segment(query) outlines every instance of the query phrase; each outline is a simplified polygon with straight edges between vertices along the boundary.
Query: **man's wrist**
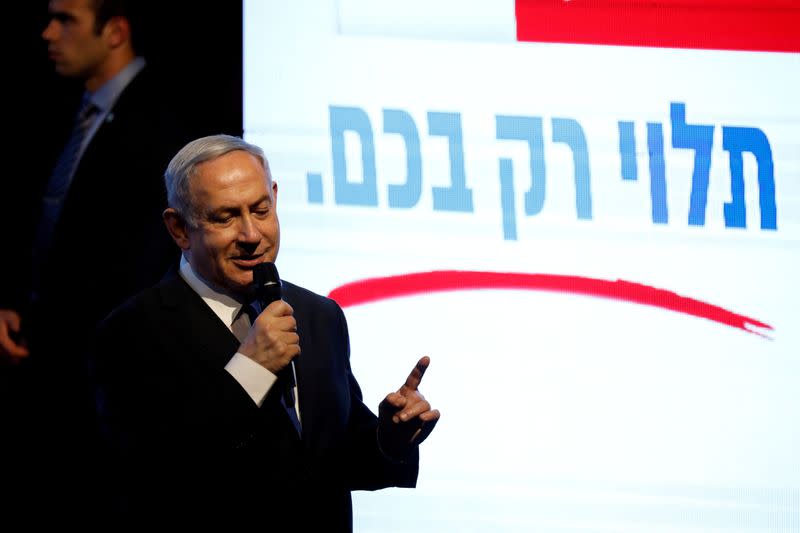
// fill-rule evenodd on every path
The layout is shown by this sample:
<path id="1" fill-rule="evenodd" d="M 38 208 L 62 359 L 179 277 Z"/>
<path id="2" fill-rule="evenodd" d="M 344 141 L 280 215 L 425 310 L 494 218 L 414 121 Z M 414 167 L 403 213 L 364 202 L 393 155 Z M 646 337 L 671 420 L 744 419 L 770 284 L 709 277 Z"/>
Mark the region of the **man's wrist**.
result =
<path id="1" fill-rule="evenodd" d="M 385 436 L 381 429 L 381 425 L 379 424 L 376 431 L 376 437 L 378 448 L 383 456 L 395 463 L 404 464 L 409 460 L 416 445 L 397 442 L 397 439 L 392 439 Z"/>

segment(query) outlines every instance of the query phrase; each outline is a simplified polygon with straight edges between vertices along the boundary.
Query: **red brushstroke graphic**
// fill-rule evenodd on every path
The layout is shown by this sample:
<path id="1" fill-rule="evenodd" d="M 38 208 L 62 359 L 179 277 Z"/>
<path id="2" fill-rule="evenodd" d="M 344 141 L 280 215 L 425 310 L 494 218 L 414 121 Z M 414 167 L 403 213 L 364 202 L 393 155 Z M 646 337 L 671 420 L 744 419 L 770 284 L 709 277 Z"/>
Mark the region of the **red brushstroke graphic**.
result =
<path id="1" fill-rule="evenodd" d="M 800 3 L 796 0 L 523 0 L 516 0 L 517 39 L 521 41 L 633 46 L 780 52 L 800 52 Z"/>
<path id="2" fill-rule="evenodd" d="M 667 290 L 623 280 L 609 280 L 567 275 L 466 271 L 442 270 L 366 279 L 345 284 L 332 290 L 328 296 L 344 308 L 398 297 L 459 290 L 496 289 L 514 289 L 559 292 L 618 300 L 665 309 L 706 319 L 764 337 L 770 338 L 751 328 L 773 329 L 770 325 L 753 318 L 739 314 L 715 305 L 677 294 Z"/>

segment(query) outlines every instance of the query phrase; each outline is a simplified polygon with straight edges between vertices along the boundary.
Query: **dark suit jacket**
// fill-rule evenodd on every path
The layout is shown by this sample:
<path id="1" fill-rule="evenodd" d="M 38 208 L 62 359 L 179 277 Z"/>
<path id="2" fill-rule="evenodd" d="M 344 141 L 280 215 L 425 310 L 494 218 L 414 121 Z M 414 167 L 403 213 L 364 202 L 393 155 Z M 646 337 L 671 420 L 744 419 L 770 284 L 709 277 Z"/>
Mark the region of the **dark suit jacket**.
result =
<path id="1" fill-rule="evenodd" d="M 0 367 L 0 417 L 7 432 L 17 437 L 0 445 L 3 456 L 14 457 L 20 483 L 31 483 L 30 491 L 57 482 L 58 502 L 67 501 L 76 491 L 77 479 L 86 478 L 86 465 L 93 455 L 92 401 L 89 388 L 86 358 L 88 343 L 98 322 L 127 298 L 158 281 L 170 264 L 177 263 L 178 253 L 160 219 L 166 203 L 163 173 L 172 156 L 188 139 L 165 106 L 147 66 L 124 89 L 104 123 L 97 130 L 78 165 L 55 230 L 52 250 L 43 266 L 43 283 L 37 305 L 29 306 L 30 251 L 38 222 L 9 226 L 14 261 L 4 261 L 5 270 L 15 269 L 0 278 L 0 306 L 21 311 L 23 332 L 32 353 L 21 365 Z M 42 192 L 55 162 L 33 157 L 32 168 L 47 168 L 26 209 L 37 222 Z M 45 137 L 54 126 L 40 123 L 38 135 Z M 12 180 L 35 179 L 27 175 L 14 175 Z M 63 507 L 78 509 L 71 501 Z M 29 494 L 24 485 L 19 493 Z"/>
<path id="2" fill-rule="evenodd" d="M 80 309 L 80 322 L 92 327 L 80 327 L 86 334 L 115 307 L 137 292 L 157 282 L 169 264 L 175 262 L 178 256 L 161 219 L 161 212 L 167 206 L 163 174 L 171 158 L 189 139 L 160 98 L 156 82 L 145 67 L 127 86 L 95 134 L 78 164 L 54 232 L 53 246 L 43 270 L 42 304 L 36 313 L 49 313 L 52 306 Z"/>
<path id="3" fill-rule="evenodd" d="M 17 275 L 4 277 L 0 283 L 0 307 L 10 307 L 22 312 L 24 333 L 33 354 L 25 363 L 36 374 L 34 386 L 36 397 L 47 387 L 54 387 L 62 396 L 59 403 L 46 399 L 48 411 L 62 409 L 57 419 L 74 428 L 76 412 L 69 412 L 86 398 L 85 355 L 88 342 L 97 323 L 115 307 L 137 292 L 156 283 L 170 264 L 177 263 L 178 254 L 161 220 L 166 201 L 163 173 L 173 154 L 189 140 L 160 98 L 155 82 L 145 67 L 123 91 L 106 119 L 99 127 L 78 164 L 59 219 L 54 230 L 52 249 L 41 267 L 43 274 L 39 301 L 29 306 L 31 264 L 28 260 L 38 221 L 27 228 L 15 228 L 14 234 L 27 233 L 27 242 L 16 250 Z M 30 209 L 37 213 L 41 207 L 41 194 L 37 194 Z M 40 191 L 50 176 L 45 176 Z M 27 382 L 22 388 L 31 388 Z"/>
<path id="4" fill-rule="evenodd" d="M 363 404 L 361 391 L 350 369 L 348 333 L 344 315 L 336 302 L 284 281 L 283 297 L 294 309 L 302 353 L 295 359 L 303 434 L 300 440 L 278 398 L 277 387 L 273 387 L 260 409 L 224 368 L 240 342 L 174 270 L 159 285 L 134 297 L 101 324 L 95 348 L 96 370 L 102 426 L 112 447 L 112 462 L 124 470 L 113 477 L 126 480 L 118 493 L 128 493 L 123 506 L 136 518 L 155 509 L 170 516 L 206 517 L 217 513 L 256 518 L 268 526 L 287 525 L 304 532 L 308 527 L 323 526 L 325 531 L 348 531 L 351 527 L 350 490 L 415 485 L 418 466 L 417 450 L 400 463 L 384 456 L 377 445 L 376 416 Z"/>

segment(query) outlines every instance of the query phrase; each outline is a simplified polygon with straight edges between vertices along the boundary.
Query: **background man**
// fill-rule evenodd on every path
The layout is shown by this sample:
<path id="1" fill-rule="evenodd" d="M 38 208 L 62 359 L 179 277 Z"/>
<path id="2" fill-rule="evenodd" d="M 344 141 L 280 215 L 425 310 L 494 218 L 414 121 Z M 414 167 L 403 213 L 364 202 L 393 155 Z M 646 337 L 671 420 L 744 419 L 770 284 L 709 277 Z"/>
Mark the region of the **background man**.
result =
<path id="1" fill-rule="evenodd" d="M 61 131 L 60 143 L 46 177 L 29 174 L 50 156 L 45 144 L 26 162 L 25 175 L 11 175 L 11 180 L 39 183 L 33 206 L 27 205 L 23 196 L 8 195 L 4 200 L 25 204 L 15 224 L 7 226 L 14 261 L 6 261 L 0 292 L 0 414 L 5 431 L 2 447 L 14 482 L 5 484 L 12 498 L 37 507 L 47 495 L 55 495 L 51 502 L 69 514 L 80 513 L 86 502 L 75 481 L 86 476 L 93 453 L 92 402 L 88 387 L 85 353 L 94 327 L 112 308 L 137 291 L 157 281 L 169 264 L 179 260 L 159 219 L 166 202 L 161 177 L 170 156 L 189 139 L 175 123 L 144 59 L 137 54 L 134 31 L 137 19 L 128 2 L 120 0 L 50 0 L 49 21 L 42 34 L 57 74 L 80 83 L 81 105 L 63 128 L 53 119 L 37 126 L 42 135 Z"/>

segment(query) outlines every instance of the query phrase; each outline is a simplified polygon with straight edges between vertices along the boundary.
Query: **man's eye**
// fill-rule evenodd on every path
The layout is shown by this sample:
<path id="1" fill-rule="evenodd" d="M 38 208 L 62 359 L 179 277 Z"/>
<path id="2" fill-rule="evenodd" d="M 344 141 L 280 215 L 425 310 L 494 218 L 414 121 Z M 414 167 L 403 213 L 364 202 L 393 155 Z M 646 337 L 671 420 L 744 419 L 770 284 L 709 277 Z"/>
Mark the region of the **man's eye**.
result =
<path id="1" fill-rule="evenodd" d="M 268 215 L 270 211 L 268 210 L 270 209 L 267 208 L 263 209 L 259 209 L 254 211 L 255 215 L 257 216 L 264 217 Z"/>
<path id="2" fill-rule="evenodd" d="M 216 224 L 224 224 L 230 222 L 233 218 L 232 216 L 228 215 L 214 215 L 210 217 L 211 221 Z"/>

